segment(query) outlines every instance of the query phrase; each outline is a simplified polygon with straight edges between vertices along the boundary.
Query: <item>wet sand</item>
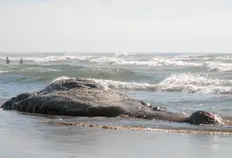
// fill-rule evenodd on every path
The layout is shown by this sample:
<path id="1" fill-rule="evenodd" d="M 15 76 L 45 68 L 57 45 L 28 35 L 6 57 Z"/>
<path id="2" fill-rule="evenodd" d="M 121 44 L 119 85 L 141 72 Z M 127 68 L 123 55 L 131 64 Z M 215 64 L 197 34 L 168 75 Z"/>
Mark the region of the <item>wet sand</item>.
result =
<path id="1" fill-rule="evenodd" d="M 0 152 L 2 157 L 21 158 L 41 158 L 39 157 L 48 158 L 54 157 L 59 158 L 75 157 L 88 158 L 94 158 L 98 157 L 105 158 L 132 157 L 130 158 L 141 157 L 170 157 L 174 158 L 185 157 L 193 158 L 198 157 L 231 157 L 230 150 L 232 139 L 231 135 L 222 134 L 222 135 L 215 134 L 211 135 L 207 134 L 191 134 L 158 132 L 125 130 L 119 130 L 96 128 L 92 127 L 70 126 L 65 126 L 53 124 L 43 123 L 44 120 L 50 120 L 52 119 L 39 116 L 23 115 L 16 112 L 0 111 L 0 136 L 1 140 L 0 147 Z M 104 121 L 108 124 L 113 124 L 113 121 L 111 119 Z M 95 122 L 93 118 L 89 119 L 89 123 Z M 61 118 L 51 118 L 60 122 Z M 86 122 L 87 118 L 81 118 L 82 122 Z M 103 118 L 97 118 L 98 122 L 104 120 Z"/>

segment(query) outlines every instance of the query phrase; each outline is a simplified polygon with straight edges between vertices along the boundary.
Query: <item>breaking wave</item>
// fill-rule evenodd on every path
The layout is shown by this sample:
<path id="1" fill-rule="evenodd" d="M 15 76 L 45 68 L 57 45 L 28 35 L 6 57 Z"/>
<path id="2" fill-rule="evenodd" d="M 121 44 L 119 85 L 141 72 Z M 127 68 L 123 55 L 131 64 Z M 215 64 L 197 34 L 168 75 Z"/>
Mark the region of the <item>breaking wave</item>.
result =
<path id="1" fill-rule="evenodd" d="M 209 72 L 210 71 L 214 71 L 225 72 L 232 71 L 232 64 L 230 63 L 215 62 L 206 62 L 206 66 Z"/>
<path id="2" fill-rule="evenodd" d="M 202 66 L 202 64 L 198 63 L 192 63 L 186 62 L 179 60 L 170 59 L 160 58 L 153 58 L 149 60 L 129 60 L 121 59 L 114 57 L 98 57 L 100 58 L 91 59 L 90 62 L 93 62 L 101 64 L 104 63 L 118 65 L 129 65 L 146 66 Z"/>
<path id="3" fill-rule="evenodd" d="M 184 67 L 193 67 L 204 68 L 209 71 L 213 71 L 224 72 L 232 71 L 232 64 L 230 63 L 226 63 L 214 61 L 207 61 L 207 57 L 204 57 L 202 62 L 201 59 L 197 60 L 192 58 L 179 58 L 177 57 L 172 59 L 170 58 L 155 57 L 151 59 L 147 60 L 129 60 L 121 59 L 114 57 L 98 57 L 100 58 L 95 58 L 88 60 L 91 62 L 97 63 L 100 64 L 107 63 L 105 64 L 120 65 L 135 65 L 140 66 L 159 67 L 165 66 Z"/>
<path id="4" fill-rule="evenodd" d="M 51 62 L 59 61 L 72 60 L 86 60 L 92 57 L 90 56 L 49 56 L 45 57 L 24 57 L 23 60 L 26 61 L 30 61 L 38 63 L 42 63 Z M 18 61 L 22 58 L 16 57 L 11 57 L 10 60 L 13 61 Z M 5 62 L 5 57 L 0 57 L 0 60 L 4 60 Z"/>
<path id="5" fill-rule="evenodd" d="M 232 56 L 226 55 L 228 56 L 209 56 L 191 55 L 169 56 L 158 56 L 156 55 L 142 56 L 139 54 L 124 52 L 118 52 L 120 53 L 101 55 L 96 55 L 92 54 L 88 55 L 81 54 L 77 55 L 76 54 L 72 55 L 54 56 L 36 57 L 23 57 L 25 64 L 32 62 L 39 64 L 47 63 L 49 64 L 59 62 L 68 61 L 72 61 L 71 64 L 79 64 L 80 61 L 88 63 L 105 64 L 121 66 L 128 65 L 134 66 L 155 67 L 162 67 L 162 66 L 166 67 L 170 66 L 175 67 L 194 67 L 204 69 L 208 71 L 227 72 L 232 71 Z M 20 59 L 20 57 L 10 57 L 11 62 L 18 62 Z M 0 57 L 0 62 L 5 63 L 5 57 Z"/>
<path id="6" fill-rule="evenodd" d="M 4 71 L 0 70 L 0 74 L 5 73 L 9 72 L 8 71 Z"/>
<path id="7" fill-rule="evenodd" d="M 213 79 L 206 76 L 202 76 L 198 74 L 194 74 L 187 73 L 183 74 L 179 74 L 179 75 L 174 74 L 155 84 L 144 83 L 132 82 L 126 82 L 110 80 L 96 79 L 89 78 L 89 80 L 91 80 L 99 84 L 105 88 L 106 89 L 119 89 L 123 90 L 144 91 L 174 91 L 181 92 L 198 93 L 202 93 L 223 94 L 232 94 L 232 80 L 225 80 Z M 63 76 L 61 77 L 54 80 L 54 81 L 62 79 L 67 79 L 69 78 Z"/>
<path id="8" fill-rule="evenodd" d="M 131 56 L 136 54 L 137 53 L 127 52 L 118 52 L 113 55 L 117 57 L 120 56 Z"/>

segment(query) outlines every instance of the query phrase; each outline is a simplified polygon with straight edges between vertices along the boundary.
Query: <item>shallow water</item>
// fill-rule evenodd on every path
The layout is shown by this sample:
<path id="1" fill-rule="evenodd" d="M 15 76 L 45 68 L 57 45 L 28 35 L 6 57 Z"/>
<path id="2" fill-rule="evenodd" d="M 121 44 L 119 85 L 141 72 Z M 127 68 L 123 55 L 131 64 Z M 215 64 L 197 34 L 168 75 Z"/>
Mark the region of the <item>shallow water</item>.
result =
<path id="1" fill-rule="evenodd" d="M 9 112 L 1 111 L 0 128 L 1 141 L 0 146 L 0 152 L 2 157 L 21 158 L 28 158 L 32 157 L 39 158 L 41 157 L 46 158 L 55 157 L 59 158 L 74 157 L 88 158 L 97 157 L 132 157 L 174 157 L 187 157 L 191 158 L 200 157 L 231 157 L 230 152 L 231 154 L 230 148 L 232 140 L 231 135 L 227 135 L 189 134 L 167 133 L 163 132 L 147 132 L 124 130 L 123 131 L 83 127 L 77 127 L 59 126 L 41 123 L 44 118 L 43 117 L 39 117 L 27 115 L 23 115 L 15 112 Z"/>
<path id="2" fill-rule="evenodd" d="M 169 111 L 173 112 L 190 114 L 194 111 L 199 110 L 204 110 L 215 113 L 221 117 L 232 120 L 232 109 L 231 105 L 232 101 L 232 77 L 231 73 L 232 69 L 232 56 L 227 54 L 215 54 L 211 55 L 201 54 L 137 54 L 129 53 L 103 54 L 69 54 L 62 53 L 58 54 L 40 54 L 35 55 L 27 54 L 20 55 L 13 54 L 9 55 L 11 60 L 11 65 L 5 65 L 4 56 L 0 57 L 0 103 L 22 92 L 31 92 L 40 90 L 56 78 L 61 76 L 78 77 L 88 77 L 98 82 L 107 88 L 113 88 L 131 96 L 159 106 L 165 106 Z M 146 156 L 151 157 L 225 157 L 231 157 L 230 153 L 232 125 L 218 125 L 212 126 L 206 125 L 196 126 L 183 123 L 174 123 L 165 121 L 153 120 L 146 120 L 114 118 L 75 118 L 39 116 L 27 115 L 11 111 L 1 111 L 0 112 L 0 153 L 2 157 L 58 157 L 56 158 L 70 157 L 142 157 Z M 124 127 L 119 130 L 108 129 L 104 129 L 97 127 L 82 127 L 62 126 L 57 124 L 49 123 L 50 121 L 57 122 L 63 121 L 65 122 L 115 126 Z M 24 59 L 24 64 L 19 66 L 18 61 L 22 56 Z M 132 130 L 137 126 L 140 130 Z"/>

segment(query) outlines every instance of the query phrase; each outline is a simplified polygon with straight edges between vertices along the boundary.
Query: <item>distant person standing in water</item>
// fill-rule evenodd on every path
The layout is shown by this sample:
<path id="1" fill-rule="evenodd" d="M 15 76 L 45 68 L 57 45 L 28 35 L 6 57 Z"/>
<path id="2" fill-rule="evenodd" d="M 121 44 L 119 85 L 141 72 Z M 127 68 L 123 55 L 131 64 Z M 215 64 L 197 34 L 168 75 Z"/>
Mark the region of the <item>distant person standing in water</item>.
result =
<path id="1" fill-rule="evenodd" d="M 21 64 L 23 64 L 23 58 L 21 58 L 19 62 Z"/>
<path id="2" fill-rule="evenodd" d="M 10 64 L 10 61 L 8 57 L 6 57 L 6 64 Z"/>

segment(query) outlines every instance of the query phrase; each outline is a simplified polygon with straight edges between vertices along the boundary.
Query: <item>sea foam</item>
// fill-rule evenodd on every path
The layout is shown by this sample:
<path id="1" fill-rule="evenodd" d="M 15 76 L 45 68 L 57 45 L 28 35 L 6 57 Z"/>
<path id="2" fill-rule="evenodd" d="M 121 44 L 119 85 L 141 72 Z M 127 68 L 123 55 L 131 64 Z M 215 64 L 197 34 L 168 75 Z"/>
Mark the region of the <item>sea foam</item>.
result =
<path id="1" fill-rule="evenodd" d="M 106 89 L 126 90 L 141 91 L 174 91 L 194 93 L 202 93 L 223 94 L 232 94 L 232 80 L 227 80 L 213 79 L 207 76 L 203 76 L 199 74 L 183 73 L 185 74 L 177 74 L 171 75 L 163 80 L 157 83 L 153 84 L 146 83 L 132 82 L 127 82 L 112 80 L 98 79 L 88 78 L 88 80 L 91 80 L 99 84 Z M 53 82 L 58 80 L 69 79 L 71 78 L 63 76 L 54 80 Z"/>
<path id="2" fill-rule="evenodd" d="M 113 65 L 121 66 L 128 65 L 132 66 L 155 67 L 153 68 L 160 67 L 158 68 L 165 67 L 173 67 L 171 68 L 179 67 L 177 68 L 184 67 L 191 67 L 203 69 L 207 70 L 208 72 L 212 71 L 221 72 L 228 72 L 232 71 L 232 56 L 210 56 L 184 55 L 169 57 L 171 56 L 153 56 L 140 58 L 137 54 L 125 52 L 122 52 L 114 54 L 110 55 L 110 54 L 100 56 L 98 55 L 85 55 L 81 54 L 75 55 L 53 56 L 37 57 L 38 56 L 32 57 L 23 57 L 25 65 L 29 61 L 41 64 L 45 63 L 48 64 L 59 61 L 68 61 L 72 60 L 72 64 L 78 64 L 80 60 L 88 63 L 106 64 Z M 10 60 L 17 63 L 20 59 L 20 57 L 10 57 Z M 1 62 L 5 62 L 5 57 L 0 57 Z M 131 56 L 127 59 L 126 56 Z"/>
<path id="3" fill-rule="evenodd" d="M 128 60 L 115 57 L 98 57 L 100 58 L 95 58 L 90 60 L 90 62 L 93 62 L 101 64 L 104 63 L 115 65 L 129 65 L 146 66 L 160 66 L 158 67 L 165 66 L 198 66 L 202 66 L 202 64 L 201 63 L 187 62 L 179 60 L 172 59 L 166 58 L 161 58 L 157 57 L 147 60 Z"/>
<path id="4" fill-rule="evenodd" d="M 193 93 L 205 93 L 224 94 L 228 94 L 232 93 L 232 82 L 231 80 L 225 81 L 227 80 L 212 79 L 207 77 L 199 76 L 201 75 L 185 74 L 181 74 L 179 75 L 172 75 L 160 82 L 155 84 L 142 83 L 130 82 L 124 82 L 118 81 L 106 80 L 92 79 L 96 82 L 100 84 L 106 88 L 121 89 L 128 90 L 153 91 L 179 91 Z"/>
<path id="5" fill-rule="evenodd" d="M 26 61 L 32 61 L 37 63 L 52 62 L 58 61 L 73 60 L 86 60 L 92 57 L 93 56 L 48 56 L 44 57 L 23 57 L 23 60 Z M 9 59 L 12 61 L 18 61 L 22 58 L 20 57 L 10 57 Z M 5 57 L 0 57 L 0 60 L 5 60 Z"/>

